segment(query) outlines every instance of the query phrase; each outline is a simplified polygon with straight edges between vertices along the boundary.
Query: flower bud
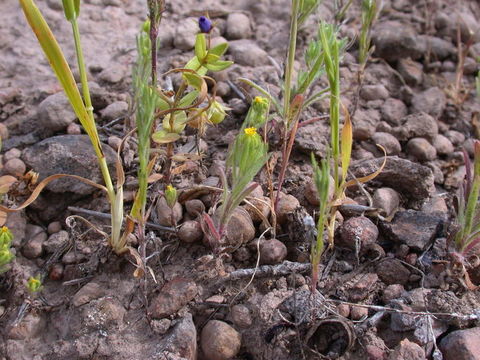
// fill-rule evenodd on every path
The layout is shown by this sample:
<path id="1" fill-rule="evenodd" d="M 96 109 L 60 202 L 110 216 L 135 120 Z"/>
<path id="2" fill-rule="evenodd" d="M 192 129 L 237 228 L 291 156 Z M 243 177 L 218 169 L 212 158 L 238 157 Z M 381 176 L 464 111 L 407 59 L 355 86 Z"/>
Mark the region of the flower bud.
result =
<path id="1" fill-rule="evenodd" d="M 211 20 L 204 16 L 201 16 L 198 21 L 198 24 L 201 32 L 204 33 L 208 33 L 212 30 L 213 26 Z"/>
<path id="2" fill-rule="evenodd" d="M 168 206 L 173 209 L 174 205 L 175 206 L 177 199 L 177 191 L 172 185 L 168 185 L 166 188 L 165 193 L 165 198 Z"/>
<path id="3" fill-rule="evenodd" d="M 4 226 L 0 228 L 0 248 L 6 248 L 10 247 L 10 245 L 13 239 L 13 235 L 9 229 L 5 226 Z"/>
<path id="4" fill-rule="evenodd" d="M 41 290 L 42 284 L 41 280 L 40 279 L 40 275 L 38 275 L 34 277 L 30 277 L 27 282 L 27 287 L 29 291 L 33 293 L 38 291 Z"/>
<path id="5" fill-rule="evenodd" d="M 218 124 L 222 122 L 224 119 L 226 115 L 226 110 L 228 110 L 228 108 L 227 108 L 219 102 L 215 100 L 216 101 L 213 101 L 210 107 L 207 112 L 208 118 L 210 122 L 214 124 Z"/>
<path id="6" fill-rule="evenodd" d="M 267 119 L 268 111 L 269 107 L 269 103 L 268 99 L 263 97 L 258 96 L 254 98 L 254 99 L 248 112 L 246 119 L 246 126 L 258 128 L 264 124 Z"/>

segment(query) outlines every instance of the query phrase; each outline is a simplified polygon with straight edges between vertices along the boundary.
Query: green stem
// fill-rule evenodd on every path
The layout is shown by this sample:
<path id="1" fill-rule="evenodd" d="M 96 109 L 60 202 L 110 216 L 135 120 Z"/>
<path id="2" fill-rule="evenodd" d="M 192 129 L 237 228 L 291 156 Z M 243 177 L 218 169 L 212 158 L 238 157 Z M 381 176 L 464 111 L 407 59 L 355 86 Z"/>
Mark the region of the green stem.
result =
<path id="1" fill-rule="evenodd" d="M 292 7 L 292 11 L 290 28 L 289 43 L 288 55 L 287 60 L 287 65 L 285 71 L 284 94 L 284 111 L 283 115 L 285 123 L 285 127 L 287 128 L 288 124 L 291 93 L 292 80 L 292 76 L 294 65 L 298 27 L 299 0 L 293 0 Z"/>

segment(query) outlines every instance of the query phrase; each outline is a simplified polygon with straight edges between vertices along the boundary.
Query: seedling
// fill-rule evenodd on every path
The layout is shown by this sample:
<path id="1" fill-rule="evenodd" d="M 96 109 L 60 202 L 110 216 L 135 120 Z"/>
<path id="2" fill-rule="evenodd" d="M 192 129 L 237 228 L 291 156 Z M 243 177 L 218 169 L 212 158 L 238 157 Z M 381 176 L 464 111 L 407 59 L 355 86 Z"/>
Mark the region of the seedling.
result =
<path id="1" fill-rule="evenodd" d="M 377 18 L 381 6 L 377 6 L 377 0 L 362 0 L 361 11 L 361 20 L 362 18 L 361 30 L 359 40 L 359 63 L 362 68 L 365 66 L 372 52 L 371 43 L 371 29 L 373 25 Z"/>
<path id="2" fill-rule="evenodd" d="M 464 280 L 467 287 L 473 289 L 477 288 L 471 282 L 468 275 L 468 270 L 480 264 L 479 260 L 480 246 L 480 210 L 478 207 L 478 201 L 480 190 L 480 141 L 475 140 L 474 145 L 474 161 L 473 166 L 466 151 L 464 151 L 464 157 L 466 172 L 465 179 L 462 187 L 460 187 L 455 208 L 456 212 L 456 218 L 453 231 L 452 230 L 449 237 L 450 251 L 452 268 L 458 277 Z"/>
<path id="3" fill-rule="evenodd" d="M 5 226 L 0 228 L 0 274 L 4 273 L 10 269 L 9 264 L 15 257 L 11 250 L 11 244 L 13 239 L 13 235 L 9 229 Z"/>

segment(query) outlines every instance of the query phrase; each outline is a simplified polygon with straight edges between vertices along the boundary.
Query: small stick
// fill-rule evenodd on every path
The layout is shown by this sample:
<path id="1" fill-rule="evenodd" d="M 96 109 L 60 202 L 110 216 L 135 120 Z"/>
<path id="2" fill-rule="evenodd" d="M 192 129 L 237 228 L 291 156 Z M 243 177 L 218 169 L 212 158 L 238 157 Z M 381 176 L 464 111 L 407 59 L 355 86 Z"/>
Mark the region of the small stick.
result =
<path id="1" fill-rule="evenodd" d="M 285 261 L 281 264 L 277 265 L 264 265 L 257 268 L 242 269 L 236 270 L 230 273 L 226 279 L 227 280 L 236 280 L 241 279 L 246 277 L 250 277 L 255 274 L 256 277 L 281 276 L 288 275 L 292 273 L 302 273 L 307 272 L 311 270 L 311 263 L 301 263 L 295 262 Z"/>
<path id="2" fill-rule="evenodd" d="M 99 212 L 72 206 L 69 206 L 68 209 L 70 211 L 81 214 L 88 215 L 103 219 L 107 219 L 107 220 L 111 219 L 111 215 L 109 214 Z M 156 230 L 167 231 L 172 232 L 176 232 L 176 228 L 163 226 L 149 222 L 146 222 L 146 226 Z"/>

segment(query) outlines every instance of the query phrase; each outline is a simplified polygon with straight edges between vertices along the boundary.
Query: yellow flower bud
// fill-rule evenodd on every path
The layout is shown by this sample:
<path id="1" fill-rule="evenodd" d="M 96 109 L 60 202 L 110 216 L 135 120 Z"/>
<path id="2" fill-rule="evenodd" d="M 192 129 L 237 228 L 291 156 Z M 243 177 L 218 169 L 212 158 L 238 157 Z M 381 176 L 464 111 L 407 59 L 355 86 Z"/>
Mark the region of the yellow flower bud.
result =
<path id="1" fill-rule="evenodd" d="M 165 193 L 165 198 L 168 206 L 173 209 L 174 205 L 175 206 L 177 199 L 177 191 L 172 185 L 168 185 L 166 188 Z"/>
<path id="2" fill-rule="evenodd" d="M 40 275 L 38 275 L 34 277 L 30 277 L 27 282 L 27 287 L 31 293 L 36 292 L 40 290 L 42 286 L 42 283 L 40 279 Z"/>

